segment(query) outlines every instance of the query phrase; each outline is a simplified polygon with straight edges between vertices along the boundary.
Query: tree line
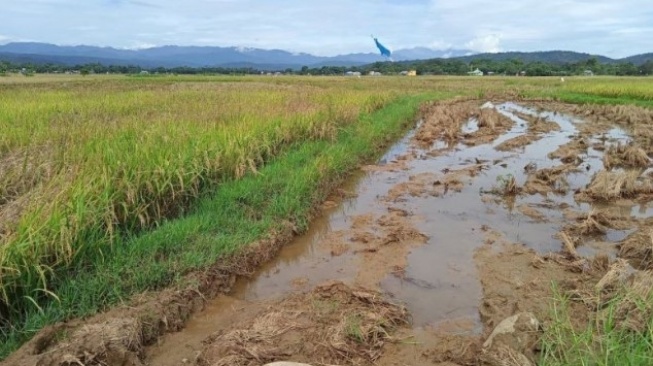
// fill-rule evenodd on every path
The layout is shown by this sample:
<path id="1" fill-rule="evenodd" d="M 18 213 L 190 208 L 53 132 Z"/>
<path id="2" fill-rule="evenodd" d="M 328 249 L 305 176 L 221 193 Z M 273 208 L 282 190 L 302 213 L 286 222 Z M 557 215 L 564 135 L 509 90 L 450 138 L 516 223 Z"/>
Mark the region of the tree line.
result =
<path id="1" fill-rule="evenodd" d="M 583 61 L 572 63 L 561 63 L 537 61 L 533 62 L 525 62 L 519 59 L 497 60 L 479 58 L 467 62 L 455 59 L 438 59 L 404 62 L 378 62 L 366 65 L 350 67 L 336 66 L 311 67 L 305 66 L 300 69 L 291 69 L 275 70 L 285 74 L 318 75 L 342 75 L 348 72 L 359 72 L 363 74 L 367 74 L 372 71 L 379 72 L 383 74 L 397 74 L 406 70 L 416 70 L 418 75 L 464 75 L 473 70 L 478 69 L 486 74 L 504 75 L 553 76 L 582 75 L 589 71 L 596 75 L 636 76 L 645 75 L 653 75 L 653 60 L 638 66 L 630 62 L 614 63 L 602 63 L 596 58 L 590 58 Z M 0 61 L 0 75 L 10 73 L 23 73 L 27 75 L 35 73 L 79 73 L 84 75 L 89 74 L 141 74 L 145 71 L 149 74 L 237 74 L 242 75 L 267 74 L 271 71 L 264 71 L 251 67 L 237 68 L 215 67 L 179 67 L 167 68 L 163 67 L 151 68 L 146 68 L 134 65 L 105 65 L 97 63 L 70 66 L 58 64 L 13 63 L 6 61 Z"/>
<path id="2" fill-rule="evenodd" d="M 517 75 L 523 73 L 528 76 L 561 76 L 582 75 L 589 71 L 596 75 L 638 76 L 643 75 L 653 75 L 653 60 L 638 66 L 630 62 L 612 63 L 600 63 L 596 57 L 574 63 L 562 63 L 535 61 L 531 62 L 525 62 L 519 59 L 499 60 L 485 59 L 481 58 L 469 61 L 440 59 L 397 63 L 381 62 L 359 67 L 348 68 L 344 71 L 358 71 L 362 73 L 373 71 L 389 74 L 397 73 L 406 70 L 416 70 L 418 75 L 465 75 L 469 72 L 478 69 L 485 74 L 506 75 Z M 301 73 L 325 73 L 332 74 L 343 73 L 343 68 L 327 68 L 316 69 L 303 69 Z"/>

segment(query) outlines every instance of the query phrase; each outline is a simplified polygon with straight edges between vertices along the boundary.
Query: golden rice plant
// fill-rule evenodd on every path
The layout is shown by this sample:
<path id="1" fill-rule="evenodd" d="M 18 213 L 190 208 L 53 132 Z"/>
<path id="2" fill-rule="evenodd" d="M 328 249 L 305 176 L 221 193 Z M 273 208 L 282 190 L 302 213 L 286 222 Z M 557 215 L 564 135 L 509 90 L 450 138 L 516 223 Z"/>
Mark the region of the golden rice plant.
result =
<path id="1" fill-rule="evenodd" d="M 601 78 L 597 81 L 589 80 L 579 80 L 577 79 L 565 84 L 565 89 L 574 92 L 613 98 L 629 98 L 641 100 L 653 100 L 653 88 L 650 87 L 650 79 L 646 78 Z"/>
<path id="2" fill-rule="evenodd" d="M 380 108 L 397 93 L 368 87 L 360 90 L 352 84 L 319 85 L 249 82 L 180 82 L 168 80 L 158 82 L 106 79 L 86 82 L 16 84 L 0 91 L 0 199 L 0 287 L 6 303 L 16 290 L 47 289 L 51 271 L 67 266 L 76 260 L 100 254 L 119 235 L 147 228 L 166 218 L 180 214 L 204 189 L 215 187 L 224 179 L 237 179 L 261 166 L 295 142 L 312 139 L 332 139 L 340 127 L 356 121 L 360 113 Z"/>

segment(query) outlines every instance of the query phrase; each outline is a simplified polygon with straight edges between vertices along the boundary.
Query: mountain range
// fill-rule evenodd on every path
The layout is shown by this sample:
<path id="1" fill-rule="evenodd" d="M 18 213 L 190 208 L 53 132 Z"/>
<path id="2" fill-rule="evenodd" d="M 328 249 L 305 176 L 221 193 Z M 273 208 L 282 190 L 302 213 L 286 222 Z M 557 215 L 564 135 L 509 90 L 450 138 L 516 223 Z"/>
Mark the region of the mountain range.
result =
<path id="1" fill-rule="evenodd" d="M 0 60 L 25 63 L 48 63 L 70 65 L 97 63 L 108 65 L 135 65 L 148 68 L 157 67 L 255 67 L 261 69 L 300 68 L 304 66 L 314 67 L 329 66 L 355 66 L 386 60 L 376 53 L 356 53 L 327 57 L 317 56 L 305 53 L 293 53 L 282 50 L 268 50 L 253 48 L 226 47 L 166 46 L 135 50 L 88 46 L 61 46 L 44 43 L 23 42 L 0 45 Z M 400 49 L 393 53 L 393 60 L 398 61 L 464 56 L 473 53 L 468 50 L 435 50 L 427 48 Z"/>
<path id="2" fill-rule="evenodd" d="M 26 42 L 0 44 L 0 61 L 43 64 L 48 63 L 72 66 L 91 63 L 122 66 L 133 65 L 145 68 L 166 67 L 222 67 L 229 68 L 250 67 L 261 70 L 300 69 L 303 65 L 312 68 L 326 66 L 356 66 L 385 61 L 378 53 L 355 53 L 328 57 L 311 55 L 307 53 L 293 53 L 282 50 L 269 50 L 254 48 L 228 47 L 166 46 L 134 50 L 91 46 L 62 46 L 44 43 Z M 437 50 L 421 47 L 406 49 L 401 49 L 393 52 L 393 60 L 399 62 L 445 58 L 468 62 L 478 59 L 487 59 L 498 61 L 517 59 L 524 62 L 573 63 L 584 61 L 594 57 L 601 63 L 631 62 L 640 65 L 653 59 L 653 52 L 620 59 L 609 58 L 604 56 L 568 51 L 483 53 L 479 54 L 463 49 Z"/>

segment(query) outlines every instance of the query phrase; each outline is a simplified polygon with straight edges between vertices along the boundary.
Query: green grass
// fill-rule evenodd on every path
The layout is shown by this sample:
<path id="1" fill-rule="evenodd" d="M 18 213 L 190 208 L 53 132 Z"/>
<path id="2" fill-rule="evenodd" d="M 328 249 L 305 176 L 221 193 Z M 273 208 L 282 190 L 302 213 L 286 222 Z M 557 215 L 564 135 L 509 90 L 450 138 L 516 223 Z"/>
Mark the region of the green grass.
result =
<path id="1" fill-rule="evenodd" d="M 249 173 L 240 179 L 225 182 L 212 194 L 199 201 L 190 213 L 179 219 L 165 222 L 154 230 L 117 241 L 114 245 L 103 250 L 101 256 L 90 257 L 77 263 L 72 272 L 60 273 L 52 279 L 58 300 L 46 297 L 39 300 L 40 308 L 32 307 L 0 341 L 0 357 L 4 358 L 45 325 L 68 318 L 85 316 L 125 300 L 134 293 L 162 288 L 175 283 L 190 271 L 208 267 L 219 258 L 261 238 L 279 227 L 283 220 L 292 221 L 301 230 L 306 229 L 314 206 L 325 198 L 331 188 L 363 161 L 371 158 L 403 133 L 412 121 L 421 102 L 439 96 L 431 94 L 400 98 L 378 111 L 361 115 L 357 122 L 340 129 L 334 140 L 327 139 L 311 140 L 295 143 L 285 152 L 254 173 Z"/>
<path id="2" fill-rule="evenodd" d="M 626 296 L 622 294 L 613 299 L 602 312 L 603 316 L 601 321 L 598 320 L 599 316 L 595 316 L 586 324 L 574 327 L 573 314 L 570 309 L 570 299 L 555 288 L 552 304 L 552 322 L 546 327 L 542 342 L 543 353 L 539 364 L 543 366 L 562 366 L 573 365 L 596 366 L 612 366 L 617 365 L 644 366 L 653 365 L 653 319 L 645 319 L 642 328 L 646 330 L 640 333 L 621 329 L 615 316 L 617 309 Z M 653 301 L 653 297 L 639 302 L 638 307 L 650 308 Z"/>
<path id="3" fill-rule="evenodd" d="M 360 314 L 351 314 L 346 317 L 345 322 L 345 333 L 347 337 L 357 343 L 363 343 L 365 340 L 365 336 L 363 333 L 361 326 L 362 321 Z"/>

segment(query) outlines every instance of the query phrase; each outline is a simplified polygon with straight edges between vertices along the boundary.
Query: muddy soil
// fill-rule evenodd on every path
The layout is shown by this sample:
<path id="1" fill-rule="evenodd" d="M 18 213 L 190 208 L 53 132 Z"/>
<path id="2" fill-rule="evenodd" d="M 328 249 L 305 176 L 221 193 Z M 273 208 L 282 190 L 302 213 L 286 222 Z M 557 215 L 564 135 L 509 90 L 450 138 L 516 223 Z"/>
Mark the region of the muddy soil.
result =
<path id="1" fill-rule="evenodd" d="M 306 234 L 295 238 L 276 255 L 280 243 L 287 241 L 292 228 L 262 243 L 264 256 L 253 250 L 239 259 L 251 258 L 244 271 L 219 265 L 210 275 L 199 276 L 203 285 L 193 291 L 169 291 L 85 321 L 76 321 L 48 328 L 8 360 L 7 364 L 210 365 L 262 365 L 276 361 L 293 361 L 316 365 L 535 365 L 539 351 L 538 336 L 551 320 L 552 283 L 576 300 L 571 303 L 572 318 L 579 326 L 597 317 L 596 297 L 605 302 L 618 287 L 634 286 L 640 295 L 649 293 L 653 280 L 642 271 L 653 269 L 653 235 L 651 230 L 653 186 L 648 157 L 653 151 L 652 111 L 632 107 L 575 106 L 546 102 L 464 101 L 433 103 L 422 108 L 422 119 L 414 130 L 389 150 L 376 164 L 362 167 L 359 174 L 324 204 L 323 211 Z M 623 325 L 632 328 L 649 313 L 633 311 L 632 304 L 624 303 Z"/>

